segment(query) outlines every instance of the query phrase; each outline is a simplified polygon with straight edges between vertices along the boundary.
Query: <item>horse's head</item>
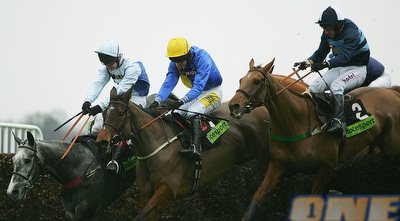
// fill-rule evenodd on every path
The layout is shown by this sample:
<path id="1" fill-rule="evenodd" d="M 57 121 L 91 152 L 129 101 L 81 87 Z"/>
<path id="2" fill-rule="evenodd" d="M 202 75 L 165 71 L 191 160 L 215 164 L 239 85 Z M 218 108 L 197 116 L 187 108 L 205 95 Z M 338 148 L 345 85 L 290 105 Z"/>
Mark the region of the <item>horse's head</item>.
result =
<path id="1" fill-rule="evenodd" d="M 40 178 L 41 171 L 40 162 L 38 158 L 37 151 L 36 143 L 34 138 L 32 134 L 27 130 L 27 140 L 23 141 L 19 138 L 14 135 L 15 140 L 19 146 L 16 153 L 12 159 L 14 168 L 10 182 L 7 190 L 7 194 L 14 199 L 24 199 L 28 190 L 32 188 L 36 180 Z"/>
<path id="2" fill-rule="evenodd" d="M 103 148 L 107 148 L 111 145 L 117 144 L 120 140 L 127 138 L 127 134 L 133 133 L 131 126 L 130 118 L 129 101 L 131 97 L 132 88 L 128 90 L 128 91 L 121 95 L 117 95 L 117 91 L 114 86 L 110 92 L 110 102 L 108 107 L 103 113 L 104 123 L 102 128 L 97 137 L 96 141 L 99 146 Z"/>
<path id="3" fill-rule="evenodd" d="M 237 118 L 241 118 L 243 114 L 248 113 L 256 107 L 263 105 L 264 100 L 267 96 L 267 92 L 266 87 L 268 87 L 268 79 L 274 68 L 273 64 L 275 59 L 274 58 L 271 62 L 264 66 L 259 66 L 255 67 L 253 58 L 250 60 L 249 66 L 249 70 L 245 76 L 241 78 L 239 82 L 240 86 L 236 93 L 229 103 L 229 107 L 231 112 L 231 116 Z"/>

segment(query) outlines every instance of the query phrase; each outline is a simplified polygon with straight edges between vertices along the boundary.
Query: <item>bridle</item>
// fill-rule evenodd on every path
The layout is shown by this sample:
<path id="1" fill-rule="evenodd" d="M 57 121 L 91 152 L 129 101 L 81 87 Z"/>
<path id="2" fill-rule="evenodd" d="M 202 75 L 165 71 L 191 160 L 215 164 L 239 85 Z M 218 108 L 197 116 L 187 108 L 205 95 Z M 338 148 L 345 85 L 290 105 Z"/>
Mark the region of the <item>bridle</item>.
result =
<path id="1" fill-rule="evenodd" d="M 268 79 L 267 73 L 262 70 L 258 68 L 255 68 L 250 70 L 249 69 L 248 73 L 255 71 L 261 73 L 263 76 L 263 80 L 261 83 L 260 87 L 259 87 L 254 95 L 250 95 L 249 93 L 241 89 L 239 89 L 235 92 L 240 92 L 245 95 L 245 96 L 249 101 L 250 102 L 246 105 L 246 109 L 250 111 L 257 107 L 262 106 L 269 100 L 273 98 L 276 94 L 272 95 L 273 96 L 268 97 L 268 92 L 265 96 L 264 100 L 259 102 L 256 100 L 258 100 L 260 95 L 264 89 L 269 87 L 269 83 L 267 79 Z"/>
<path id="2" fill-rule="evenodd" d="M 16 175 L 24 179 L 28 184 L 26 187 L 30 189 L 33 188 L 34 184 L 40 177 L 40 176 L 42 173 L 41 169 L 42 167 L 39 160 L 37 155 L 36 144 L 34 146 L 35 148 L 25 145 L 21 145 L 17 148 L 25 148 L 33 152 L 34 152 L 32 166 L 29 172 L 26 174 L 19 173 L 15 171 L 12 172 L 13 175 Z M 39 168 L 39 172 L 36 172 L 38 171 L 34 169 L 36 168 Z"/>
<path id="3" fill-rule="evenodd" d="M 116 135 L 115 135 L 111 138 L 110 143 L 112 145 L 114 145 L 123 140 L 127 140 L 132 138 L 136 133 L 137 131 L 135 133 L 132 124 L 130 124 L 130 125 L 132 133 L 128 135 L 126 135 L 122 133 L 129 118 L 132 122 L 132 115 L 130 112 L 128 104 L 125 103 L 120 101 L 112 101 L 109 103 L 109 107 L 114 104 L 119 104 L 125 107 L 126 109 L 123 113 L 125 116 L 123 121 L 119 127 L 118 128 L 110 123 L 108 122 L 104 122 L 104 125 L 106 125 L 116 131 Z"/>

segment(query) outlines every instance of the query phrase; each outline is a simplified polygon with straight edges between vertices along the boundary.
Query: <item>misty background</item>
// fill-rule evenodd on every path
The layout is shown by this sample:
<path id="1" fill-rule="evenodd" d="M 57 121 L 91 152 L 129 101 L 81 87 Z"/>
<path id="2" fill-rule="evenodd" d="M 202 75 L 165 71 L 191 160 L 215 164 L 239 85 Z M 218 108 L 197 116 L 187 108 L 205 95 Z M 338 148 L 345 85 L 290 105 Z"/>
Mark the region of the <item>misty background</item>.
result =
<path id="1" fill-rule="evenodd" d="M 157 93 L 164 79 L 169 61 L 165 56 L 167 43 L 171 37 L 183 36 L 193 45 L 206 49 L 214 59 L 224 79 L 222 86 L 224 94 L 223 100 L 227 101 L 232 97 L 239 85 L 238 81 L 247 72 L 250 59 L 254 58 L 256 64 L 264 64 L 275 58 L 275 74 L 289 75 L 292 71 L 293 63 L 303 60 L 312 54 L 318 46 L 322 29 L 315 24 L 323 10 L 330 5 L 338 6 L 345 17 L 354 21 L 363 30 L 371 49 L 371 56 L 377 59 L 385 65 L 387 72 L 391 74 L 393 84 L 399 84 L 400 64 L 396 56 L 400 48 L 396 38 L 400 35 L 400 16 L 398 12 L 400 8 L 400 1 L 394 0 L 373 1 L 369 0 L 288 0 L 276 1 L 254 0 L 206 0 L 202 1 L 180 0 L 119 0 L 115 1 L 97 0 L 80 1 L 76 0 L 1 0 L 0 15 L 0 65 L 1 69 L 0 94 L 0 122 L 32 124 L 40 127 L 44 134 L 44 139 L 60 139 L 76 120 L 74 119 L 54 134 L 53 130 L 82 110 L 81 106 L 89 88 L 97 76 L 97 71 L 101 65 L 94 51 L 103 42 L 108 39 L 118 42 L 125 57 L 142 61 L 150 78 L 150 94 Z M 111 80 L 93 106 L 108 96 L 113 85 Z M 174 91 L 178 96 L 182 96 L 189 90 L 179 82 Z M 67 140 L 71 140 L 74 134 L 82 125 L 78 124 Z M 304 80 L 309 83 L 318 75 L 310 75 Z M 80 122 L 87 120 L 85 115 Z"/>

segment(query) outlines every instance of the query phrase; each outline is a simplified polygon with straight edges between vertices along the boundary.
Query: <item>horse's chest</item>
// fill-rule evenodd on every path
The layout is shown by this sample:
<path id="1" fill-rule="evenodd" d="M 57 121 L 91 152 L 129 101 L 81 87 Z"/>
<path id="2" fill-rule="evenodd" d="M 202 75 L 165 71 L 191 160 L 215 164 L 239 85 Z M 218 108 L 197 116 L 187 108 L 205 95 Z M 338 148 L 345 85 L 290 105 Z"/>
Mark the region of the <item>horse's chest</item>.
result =
<path id="1" fill-rule="evenodd" d="M 318 161 L 317 157 L 314 152 L 307 148 L 301 145 L 297 145 L 293 143 L 287 143 L 284 145 L 276 145 L 273 147 L 271 147 L 271 154 L 274 159 L 278 162 L 292 169 L 301 171 L 306 170 L 310 170 L 316 166 Z"/>

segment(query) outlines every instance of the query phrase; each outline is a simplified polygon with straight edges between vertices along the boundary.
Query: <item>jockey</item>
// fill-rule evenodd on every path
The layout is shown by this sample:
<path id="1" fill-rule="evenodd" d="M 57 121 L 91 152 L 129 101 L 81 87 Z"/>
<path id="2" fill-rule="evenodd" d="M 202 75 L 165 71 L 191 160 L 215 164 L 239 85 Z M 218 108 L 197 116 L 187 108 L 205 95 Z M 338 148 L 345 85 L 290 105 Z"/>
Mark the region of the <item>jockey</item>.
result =
<path id="1" fill-rule="evenodd" d="M 190 89 L 183 97 L 168 107 L 170 109 L 175 109 L 179 108 L 187 111 L 179 111 L 179 114 L 187 118 L 191 121 L 193 135 L 190 149 L 181 150 L 179 154 L 201 160 L 201 114 L 210 112 L 220 106 L 223 94 L 220 86 L 222 82 L 222 77 L 215 63 L 209 54 L 205 50 L 195 46 L 190 46 L 186 39 L 179 37 L 175 37 L 170 40 L 167 46 L 167 52 L 166 56 L 171 60 L 165 80 L 160 89 L 154 101 L 149 108 L 153 109 L 159 106 L 171 93 L 180 78 L 183 84 Z"/>
<path id="2" fill-rule="evenodd" d="M 296 62 L 294 66 L 299 66 L 299 69 L 303 70 L 311 66 L 312 71 L 318 71 L 328 67 L 329 69 L 322 78 L 318 78 L 308 86 L 311 93 L 322 93 L 329 88 L 333 94 L 334 102 L 334 114 L 333 119 L 327 127 L 327 132 L 339 132 L 343 130 L 342 126 L 344 102 L 343 94 L 345 90 L 351 90 L 362 85 L 366 77 L 367 71 L 367 67 L 370 57 L 370 50 L 366 39 L 364 35 L 354 22 L 349 19 L 343 17 L 339 9 L 333 6 L 329 6 L 322 14 L 317 22 L 323 30 L 320 43 L 318 48 L 309 58 L 302 62 Z M 332 49 L 333 58 L 328 61 L 324 60 Z"/>
<path id="3" fill-rule="evenodd" d="M 145 69 L 143 65 L 140 61 L 133 61 L 128 58 L 124 58 L 118 44 L 109 40 L 100 45 L 99 49 L 95 51 L 98 55 L 99 59 L 103 66 L 99 70 L 97 78 L 91 86 L 82 106 L 82 110 L 83 114 L 88 114 L 92 116 L 97 115 L 92 126 L 92 133 L 99 133 L 103 123 L 103 117 L 100 113 L 107 108 L 111 98 L 108 97 L 97 105 L 92 107 L 91 104 L 96 100 L 107 83 L 112 79 L 116 84 L 117 94 L 123 94 L 133 86 L 131 101 L 142 107 L 146 107 L 146 100 L 149 90 L 150 83 Z M 118 163 L 114 160 L 120 151 L 120 143 L 114 152 L 113 160 L 107 165 L 107 169 L 118 171 L 119 167 Z"/>

